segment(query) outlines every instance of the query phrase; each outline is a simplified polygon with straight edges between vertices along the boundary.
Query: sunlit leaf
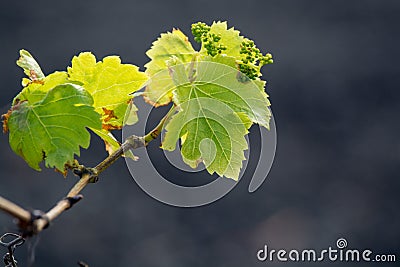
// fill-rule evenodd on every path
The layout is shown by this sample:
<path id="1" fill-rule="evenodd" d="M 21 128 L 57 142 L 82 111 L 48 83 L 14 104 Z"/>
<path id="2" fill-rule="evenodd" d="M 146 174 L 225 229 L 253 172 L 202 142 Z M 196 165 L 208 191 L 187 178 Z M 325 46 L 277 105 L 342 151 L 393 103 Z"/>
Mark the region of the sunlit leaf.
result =
<path id="1" fill-rule="evenodd" d="M 21 67 L 24 71 L 24 72 L 30 79 L 30 81 L 23 80 L 23 84 L 24 86 L 28 84 L 30 82 L 35 82 L 39 81 L 45 77 L 39 65 L 33 57 L 28 51 L 22 49 L 21 51 L 20 49 L 20 58 L 16 61 L 17 65 Z"/>
<path id="2" fill-rule="evenodd" d="M 148 74 L 150 78 L 150 82 L 147 84 L 144 96 L 146 101 L 156 106 L 168 104 L 171 101 L 172 95 L 171 91 L 174 89 L 174 85 L 167 71 L 168 65 L 174 62 L 186 63 L 191 61 L 196 53 L 188 39 L 180 30 L 174 29 L 172 32 L 164 33 L 154 42 L 150 50 L 148 50 L 146 54 L 152 60 L 145 65 L 146 69 L 146 74 Z"/>
<path id="3" fill-rule="evenodd" d="M 205 61 L 197 62 L 193 65 L 188 64 L 176 66 L 171 73 L 176 86 L 173 99 L 178 111 L 167 124 L 165 137 L 162 144 L 162 148 L 173 151 L 176 147 L 178 141 L 181 137 L 181 151 L 184 161 L 192 167 L 196 167 L 199 162 L 204 162 L 207 169 L 211 174 L 215 172 L 219 175 L 237 180 L 244 159 L 244 151 L 247 147 L 245 136 L 252 123 L 256 123 L 269 128 L 270 113 L 267 95 L 252 81 L 241 81 L 238 77 L 238 70 L 227 65 L 218 62 L 222 59 L 209 57 Z M 194 76 L 192 70 L 196 70 Z"/>
<path id="4" fill-rule="evenodd" d="M 65 164 L 72 162 L 75 154 L 79 156 L 80 152 L 80 147 L 87 148 L 90 142 L 90 135 L 86 128 L 89 127 L 97 129 L 101 129 L 100 115 L 92 108 L 93 101 L 92 97 L 81 87 L 73 84 L 65 84 L 56 86 L 47 93 L 42 101 L 32 102 L 28 100 L 21 101 L 13 106 L 7 122 L 10 135 L 9 138 L 10 145 L 14 152 L 24 158 L 29 165 L 36 170 L 40 170 L 39 163 L 44 159 L 46 167 L 54 167 L 63 172 Z M 30 95 L 26 92 L 26 99 L 30 99 Z"/>
<path id="5" fill-rule="evenodd" d="M 94 102 L 94 106 L 97 112 L 102 115 L 103 128 L 107 130 L 118 129 L 122 128 L 124 123 L 124 119 L 128 106 L 131 102 L 132 94 L 143 86 L 147 79 L 147 75 L 139 71 L 138 67 L 130 64 L 121 64 L 121 59 L 117 56 L 110 56 L 106 57 L 101 61 L 97 62 L 95 56 L 87 51 L 72 59 L 72 67 L 68 67 L 69 80 L 80 82 L 85 89 L 93 96 Z M 130 124 L 138 121 L 135 112 L 130 120 Z"/>

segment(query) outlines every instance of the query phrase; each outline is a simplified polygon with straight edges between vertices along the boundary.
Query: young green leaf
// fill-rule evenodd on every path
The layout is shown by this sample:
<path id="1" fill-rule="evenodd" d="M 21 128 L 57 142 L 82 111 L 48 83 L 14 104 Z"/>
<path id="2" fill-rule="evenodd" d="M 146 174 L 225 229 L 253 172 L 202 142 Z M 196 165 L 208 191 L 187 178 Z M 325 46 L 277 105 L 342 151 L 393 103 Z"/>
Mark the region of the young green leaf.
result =
<path id="1" fill-rule="evenodd" d="M 10 134 L 9 139 L 10 144 L 15 153 L 23 157 L 28 164 L 36 170 L 40 170 L 39 163 L 44 159 L 46 167 L 54 167 L 60 171 L 64 171 L 65 165 L 74 159 L 74 154 L 79 156 L 80 152 L 80 147 L 87 148 L 90 142 L 90 135 L 86 128 L 89 127 L 97 129 L 101 129 L 100 115 L 92 108 L 93 99 L 82 87 L 72 84 L 59 85 L 48 91 L 42 101 L 29 101 L 30 97 L 27 91 L 25 94 L 26 99 L 15 104 L 12 108 L 6 123 Z"/>
<path id="2" fill-rule="evenodd" d="M 146 69 L 146 74 L 148 74 L 151 80 L 146 86 L 144 97 L 147 102 L 155 106 L 166 105 L 171 101 L 174 85 L 167 71 L 170 61 L 185 63 L 192 61 L 196 52 L 193 48 L 186 35 L 176 28 L 171 32 L 165 33 L 153 43 L 152 48 L 146 52 L 147 56 L 152 60 L 145 65 Z"/>
<path id="3" fill-rule="evenodd" d="M 127 109 L 131 103 L 133 93 L 141 88 L 147 80 L 147 75 L 139 71 L 138 67 L 130 64 L 121 64 L 121 59 L 117 56 L 111 56 L 105 57 L 102 61 L 96 62 L 95 56 L 87 51 L 72 59 L 72 67 L 68 67 L 69 80 L 80 82 L 85 89 L 93 96 L 95 109 L 102 116 L 103 128 L 106 130 L 121 129 L 124 124 L 124 119 Z M 136 113 L 134 112 L 129 123 L 133 123 L 137 121 Z M 137 108 L 131 105 L 132 110 Z"/>
<path id="4" fill-rule="evenodd" d="M 37 82 L 44 78 L 44 75 L 39 65 L 33 57 L 28 51 L 22 49 L 21 51 L 20 49 L 20 58 L 16 61 L 17 65 L 21 67 L 24 71 L 24 73 L 31 79 L 29 80 L 23 80 L 23 86 L 24 86 L 31 82 Z"/>

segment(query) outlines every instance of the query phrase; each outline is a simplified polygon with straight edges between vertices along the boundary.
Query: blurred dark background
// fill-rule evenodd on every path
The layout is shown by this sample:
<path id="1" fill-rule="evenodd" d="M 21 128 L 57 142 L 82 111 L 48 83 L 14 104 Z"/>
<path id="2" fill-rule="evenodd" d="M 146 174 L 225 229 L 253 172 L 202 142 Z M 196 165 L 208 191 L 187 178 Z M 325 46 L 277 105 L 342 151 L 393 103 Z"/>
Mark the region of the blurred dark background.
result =
<path id="1" fill-rule="evenodd" d="M 2 113 L 6 112 L 13 97 L 18 93 L 23 72 L 14 64 L 20 48 L 28 49 L 39 61 L 45 73 L 66 69 L 72 57 L 81 51 L 92 51 L 99 58 L 112 54 L 120 55 L 124 62 L 142 66 L 148 61 L 145 52 L 160 33 L 178 27 L 189 35 L 191 23 L 198 21 L 226 20 L 246 36 L 255 40 L 263 52 L 272 51 L 276 63 L 263 69 L 277 125 L 278 139 L 276 158 L 268 178 L 259 190 L 252 194 L 246 193 L 252 169 L 231 193 L 211 205 L 191 209 L 177 208 L 161 204 L 147 195 L 135 184 L 122 160 L 106 171 L 99 182 L 84 189 L 85 199 L 54 222 L 52 226 L 41 234 L 34 250 L 36 258 L 34 266 L 76 266 L 77 260 L 84 260 L 91 266 L 200 266 L 307 266 L 311 263 L 259 263 L 255 253 L 265 244 L 272 248 L 297 249 L 334 247 L 339 236 L 346 238 L 351 248 L 370 249 L 377 253 L 400 254 L 399 175 L 400 144 L 399 136 L 400 32 L 400 2 L 395 0 L 275 1 L 153 1 L 71 1 L 2 1 L 0 5 L 0 73 L 1 77 L 0 104 Z M 66 179 L 52 170 L 34 171 L 9 148 L 7 135 L 0 135 L 0 194 L 25 207 L 47 210 L 68 191 L 77 178 L 70 175 Z M 106 156 L 101 141 L 94 136 L 90 151 L 82 151 L 81 161 L 90 166 L 94 165 Z M 0 233 L 15 230 L 11 217 L 0 212 Z M 27 265 L 27 245 L 16 250 L 21 267 Z M 157 160 L 166 173 L 174 174 L 174 169 L 162 160 Z M 318 266 L 350 266 L 354 264 L 324 262 Z M 148 148 L 157 156 L 159 146 L 156 142 Z M 160 118 L 154 115 L 150 125 Z M 192 177 L 187 173 L 182 179 L 188 180 Z M 399 266 L 387 262 L 384 266 Z M 251 145 L 257 147 L 257 139 Z"/>

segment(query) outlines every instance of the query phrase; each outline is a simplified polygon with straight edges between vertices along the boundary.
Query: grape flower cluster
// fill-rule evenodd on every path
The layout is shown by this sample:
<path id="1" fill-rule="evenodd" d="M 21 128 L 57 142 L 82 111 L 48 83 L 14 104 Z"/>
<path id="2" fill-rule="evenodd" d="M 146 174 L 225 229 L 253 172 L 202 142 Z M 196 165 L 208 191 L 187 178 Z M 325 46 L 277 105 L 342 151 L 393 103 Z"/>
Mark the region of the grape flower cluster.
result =
<path id="1" fill-rule="evenodd" d="M 273 63 L 272 55 L 269 53 L 263 55 L 252 40 L 245 38 L 241 44 L 240 53 L 243 57 L 239 60 L 237 60 L 238 66 L 240 71 L 245 74 L 249 78 L 253 80 L 261 76 L 260 68 L 264 65 Z"/>
<path id="2" fill-rule="evenodd" d="M 215 56 L 222 53 L 222 51 L 226 50 L 228 48 L 226 46 L 218 42 L 222 39 L 220 34 L 211 33 L 210 30 L 211 27 L 201 22 L 197 22 L 199 23 L 192 24 L 192 28 L 191 28 L 193 36 L 194 36 L 194 40 L 199 43 L 203 43 L 204 47 L 206 50 L 208 55 L 213 56 Z"/>
<path id="3" fill-rule="evenodd" d="M 260 68 L 264 65 L 273 63 L 272 55 L 269 53 L 263 55 L 252 40 L 244 38 L 240 46 L 239 56 L 236 61 L 238 68 L 238 70 L 250 79 L 254 80 L 261 76 Z M 192 25 L 191 29 L 195 42 L 202 43 L 208 55 L 213 56 L 213 57 L 221 53 L 228 48 L 225 45 L 221 43 L 221 35 L 210 32 L 211 27 L 206 24 L 202 22 L 199 22 Z"/>

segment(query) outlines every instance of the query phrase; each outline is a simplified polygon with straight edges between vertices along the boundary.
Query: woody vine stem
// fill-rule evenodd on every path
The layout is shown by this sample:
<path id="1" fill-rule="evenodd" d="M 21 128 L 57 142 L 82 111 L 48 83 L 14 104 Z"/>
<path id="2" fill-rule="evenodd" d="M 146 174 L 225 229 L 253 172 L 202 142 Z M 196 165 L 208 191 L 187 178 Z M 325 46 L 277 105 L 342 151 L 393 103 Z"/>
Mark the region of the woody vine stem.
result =
<path id="1" fill-rule="evenodd" d="M 50 223 L 64 212 L 72 207 L 76 203 L 84 197 L 80 193 L 88 184 L 97 182 L 99 173 L 101 173 L 109 167 L 124 154 L 125 151 L 131 150 L 146 146 L 150 142 L 158 137 L 162 130 L 165 123 L 175 108 L 173 106 L 168 113 L 163 117 L 157 126 L 146 135 L 141 137 L 133 135 L 126 138 L 125 142 L 115 151 L 93 168 L 88 168 L 82 165 L 77 165 L 72 167 L 72 170 L 81 177 L 64 198 L 58 202 L 57 202 L 55 206 L 45 213 L 37 211 L 35 212 L 31 212 L 8 200 L 0 196 L 0 209 L 19 220 L 18 224 L 24 237 L 34 235 L 39 233 L 43 230 L 47 228 Z"/>

